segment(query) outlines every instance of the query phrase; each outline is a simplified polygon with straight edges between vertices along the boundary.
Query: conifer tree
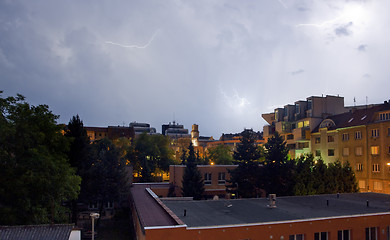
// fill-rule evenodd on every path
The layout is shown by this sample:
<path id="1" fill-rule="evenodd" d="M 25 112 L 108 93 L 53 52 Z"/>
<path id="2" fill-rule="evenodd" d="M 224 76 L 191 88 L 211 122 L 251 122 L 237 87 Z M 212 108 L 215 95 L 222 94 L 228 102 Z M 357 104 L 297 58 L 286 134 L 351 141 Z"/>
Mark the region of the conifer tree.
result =
<path id="1" fill-rule="evenodd" d="M 189 148 L 188 147 L 189 153 L 187 159 L 182 159 L 183 162 L 186 162 L 186 166 L 183 177 L 182 184 L 182 193 L 184 197 L 193 197 L 195 201 L 196 200 L 200 200 L 204 191 L 204 183 L 200 172 L 197 167 L 196 162 L 196 158 L 194 150 L 192 143 L 190 143 Z"/>
<path id="2" fill-rule="evenodd" d="M 227 191 L 234 194 L 238 195 L 237 197 L 249 198 L 250 197 L 258 197 L 260 193 L 260 183 L 259 178 L 261 174 L 261 170 L 259 166 L 259 160 L 261 156 L 260 149 L 255 145 L 256 136 L 252 130 L 246 129 L 241 134 L 242 137 L 239 144 L 237 145 L 237 149 L 233 152 L 234 162 L 239 164 L 237 168 L 229 172 L 231 176 L 230 180 L 227 182 L 232 183 L 227 186 Z"/>

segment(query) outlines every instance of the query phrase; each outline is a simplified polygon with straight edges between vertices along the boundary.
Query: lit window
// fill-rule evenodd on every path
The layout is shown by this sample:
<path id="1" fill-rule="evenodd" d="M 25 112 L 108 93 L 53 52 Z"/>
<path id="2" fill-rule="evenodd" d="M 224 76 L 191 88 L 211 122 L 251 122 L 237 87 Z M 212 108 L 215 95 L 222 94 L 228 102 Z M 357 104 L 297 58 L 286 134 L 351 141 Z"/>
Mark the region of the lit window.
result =
<path id="1" fill-rule="evenodd" d="M 358 156 L 362 156 L 363 155 L 362 148 L 363 147 L 356 147 L 355 150 L 355 155 Z"/>
<path id="2" fill-rule="evenodd" d="M 318 232 L 314 234 L 314 240 L 328 240 L 328 232 Z"/>
<path id="3" fill-rule="evenodd" d="M 362 134 L 361 131 L 356 131 L 355 134 L 355 139 L 357 139 L 357 140 L 362 138 Z"/>
<path id="4" fill-rule="evenodd" d="M 383 190 L 382 182 L 374 181 L 374 190 L 381 191 Z"/>
<path id="5" fill-rule="evenodd" d="M 378 238 L 377 227 L 368 227 L 370 228 L 366 228 L 366 240 L 377 240 Z"/>
<path id="6" fill-rule="evenodd" d="M 318 144 L 322 141 L 319 141 L 322 139 L 320 137 L 316 137 L 315 139 L 315 143 Z"/>
<path id="7" fill-rule="evenodd" d="M 371 154 L 374 155 L 378 155 L 379 153 L 379 146 L 371 146 Z"/>
<path id="8" fill-rule="evenodd" d="M 224 186 L 225 182 L 225 172 L 219 172 L 218 175 L 218 184 L 223 184 Z"/>
<path id="9" fill-rule="evenodd" d="M 212 181 L 211 180 L 212 174 L 210 173 L 205 173 L 204 176 L 204 184 L 207 185 L 211 185 Z"/>
<path id="10" fill-rule="evenodd" d="M 357 163 L 356 166 L 356 171 L 363 171 L 363 164 L 361 163 Z"/>
<path id="11" fill-rule="evenodd" d="M 350 230 L 339 230 L 337 235 L 337 239 L 340 240 L 350 240 Z"/>
<path id="12" fill-rule="evenodd" d="M 289 235 L 289 240 L 304 240 L 304 234 L 296 234 L 294 235 Z"/>
<path id="13" fill-rule="evenodd" d="M 342 138 L 343 141 L 348 141 L 349 139 L 349 133 L 343 133 Z"/>
<path id="14" fill-rule="evenodd" d="M 379 129 L 372 129 L 371 132 L 371 136 L 374 137 L 379 137 Z"/>
<path id="15" fill-rule="evenodd" d="M 335 150 L 333 149 L 328 149 L 328 156 L 334 156 L 335 152 Z"/>
<path id="16" fill-rule="evenodd" d="M 328 138 L 328 142 L 334 142 L 334 136 L 333 135 L 329 135 Z"/>
<path id="17" fill-rule="evenodd" d="M 365 187 L 365 180 L 359 180 L 359 184 L 358 182 L 359 186 L 359 188 L 362 189 L 366 188 Z"/>
<path id="18" fill-rule="evenodd" d="M 304 127 L 303 126 L 303 122 L 301 121 L 300 123 L 299 121 L 297 127 L 300 128 Z"/>
<path id="19" fill-rule="evenodd" d="M 309 121 L 307 120 L 305 121 L 304 122 L 304 127 L 309 127 Z"/>
<path id="20" fill-rule="evenodd" d="M 380 165 L 378 164 L 373 164 L 372 167 L 372 172 L 376 173 L 380 172 Z"/>
<path id="21" fill-rule="evenodd" d="M 343 148 L 343 156 L 349 156 L 349 148 Z"/>

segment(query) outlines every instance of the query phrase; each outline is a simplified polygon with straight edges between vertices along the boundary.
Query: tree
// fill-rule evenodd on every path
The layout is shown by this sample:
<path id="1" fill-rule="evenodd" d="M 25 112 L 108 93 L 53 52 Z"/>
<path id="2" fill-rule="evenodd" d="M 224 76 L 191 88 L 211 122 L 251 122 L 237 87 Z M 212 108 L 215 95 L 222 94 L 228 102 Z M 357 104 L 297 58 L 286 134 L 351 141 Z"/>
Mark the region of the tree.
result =
<path id="1" fill-rule="evenodd" d="M 69 140 L 61 134 L 62 127 L 55 121 L 59 118 L 52 113 L 47 105 L 33 106 L 26 102 L 24 97 L 19 94 L 15 97 L 0 98 L 0 205 L 0 225 L 57 223 L 66 222 L 68 218 L 67 210 L 61 203 L 77 198 L 81 179 L 75 174 L 75 170 L 70 166 L 67 154 L 69 147 Z"/>
<path id="2" fill-rule="evenodd" d="M 142 133 L 135 141 L 133 150 L 129 153 L 128 158 L 132 164 L 134 171 L 141 172 L 141 182 L 148 182 L 153 181 L 152 173 L 160 173 L 169 171 L 169 165 L 173 164 L 172 155 L 172 151 L 169 147 L 169 140 L 166 136 L 162 135 L 147 135 L 146 133 Z"/>
<path id="3" fill-rule="evenodd" d="M 84 128 L 83 123 L 78 114 L 72 117 L 68 124 L 66 129 L 65 136 L 69 138 L 70 143 L 70 149 L 68 153 L 69 161 L 72 167 L 75 167 L 77 175 L 81 176 L 82 179 L 80 193 L 79 197 L 79 201 L 84 202 L 86 194 L 84 191 L 86 183 L 86 172 L 90 165 L 89 158 L 90 150 L 90 140 L 85 129 Z M 77 201 L 74 200 L 70 202 L 72 213 L 72 222 L 77 223 L 78 208 L 77 207 Z"/>
<path id="4" fill-rule="evenodd" d="M 103 140 L 96 141 L 92 144 L 91 163 L 86 175 L 86 191 L 88 194 L 88 198 L 89 202 L 97 202 L 100 207 L 99 212 L 101 214 L 105 203 L 110 202 L 116 202 L 119 200 L 120 194 L 128 191 L 128 187 L 127 182 L 128 182 L 126 166 L 126 160 L 120 156 L 120 152 L 110 140 L 106 139 L 101 139 Z"/>
<path id="5" fill-rule="evenodd" d="M 204 183 L 200 172 L 197 167 L 196 162 L 196 158 L 194 150 L 192 143 L 191 142 L 188 149 L 189 151 L 188 156 L 186 160 L 186 166 L 183 177 L 182 184 L 182 193 L 184 197 L 193 197 L 195 201 L 196 200 L 200 200 L 204 191 Z"/>
<path id="6" fill-rule="evenodd" d="M 237 148 L 233 155 L 235 163 L 238 163 L 238 167 L 230 172 L 231 177 L 229 181 L 231 184 L 227 186 L 227 192 L 238 194 L 239 197 L 247 198 L 252 197 L 258 197 L 260 193 L 260 183 L 259 179 L 261 170 L 259 164 L 259 160 L 261 156 L 261 152 L 259 148 L 255 145 L 256 136 L 252 130 L 244 130 L 241 134 L 242 137 L 240 142 L 237 146 Z"/>
<path id="7" fill-rule="evenodd" d="M 268 139 L 265 145 L 265 158 L 262 179 L 263 186 L 267 193 L 271 193 L 276 194 L 280 196 L 284 196 L 293 195 L 294 181 L 294 169 L 295 161 L 288 159 L 288 148 L 286 147 L 286 143 L 280 135 L 276 131 L 275 135 Z"/>
<path id="8" fill-rule="evenodd" d="M 221 165 L 229 165 L 233 164 L 233 160 L 232 151 L 230 147 L 226 145 L 218 145 L 218 146 L 208 149 L 208 153 L 209 161 L 213 162 L 214 164 Z"/>

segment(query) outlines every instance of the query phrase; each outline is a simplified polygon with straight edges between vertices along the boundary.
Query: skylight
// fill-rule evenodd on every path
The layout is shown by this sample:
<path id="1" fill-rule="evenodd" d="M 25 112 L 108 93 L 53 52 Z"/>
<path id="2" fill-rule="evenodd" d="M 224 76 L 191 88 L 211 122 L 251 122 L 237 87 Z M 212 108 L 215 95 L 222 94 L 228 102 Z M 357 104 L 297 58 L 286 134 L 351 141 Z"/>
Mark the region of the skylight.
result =
<path id="1" fill-rule="evenodd" d="M 354 119 L 355 118 L 351 118 L 348 122 L 349 123 L 353 121 Z"/>
<path id="2" fill-rule="evenodd" d="M 364 120 L 367 116 L 368 115 L 364 115 L 361 119 L 362 120 Z"/>

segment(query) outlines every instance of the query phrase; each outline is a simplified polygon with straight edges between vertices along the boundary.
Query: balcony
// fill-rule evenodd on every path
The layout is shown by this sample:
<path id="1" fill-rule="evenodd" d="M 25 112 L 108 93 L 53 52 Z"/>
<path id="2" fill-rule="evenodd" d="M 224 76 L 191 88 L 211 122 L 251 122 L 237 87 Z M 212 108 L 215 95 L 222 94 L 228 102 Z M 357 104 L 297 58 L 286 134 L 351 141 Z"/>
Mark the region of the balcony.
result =
<path id="1" fill-rule="evenodd" d="M 297 128 L 293 130 L 294 140 L 295 141 L 306 141 L 310 140 L 310 131 L 309 127 L 305 127 L 303 128 Z"/>
<path id="2" fill-rule="evenodd" d="M 275 125 L 275 130 L 280 133 L 282 134 L 291 133 L 291 123 L 287 122 L 276 122 Z"/>

